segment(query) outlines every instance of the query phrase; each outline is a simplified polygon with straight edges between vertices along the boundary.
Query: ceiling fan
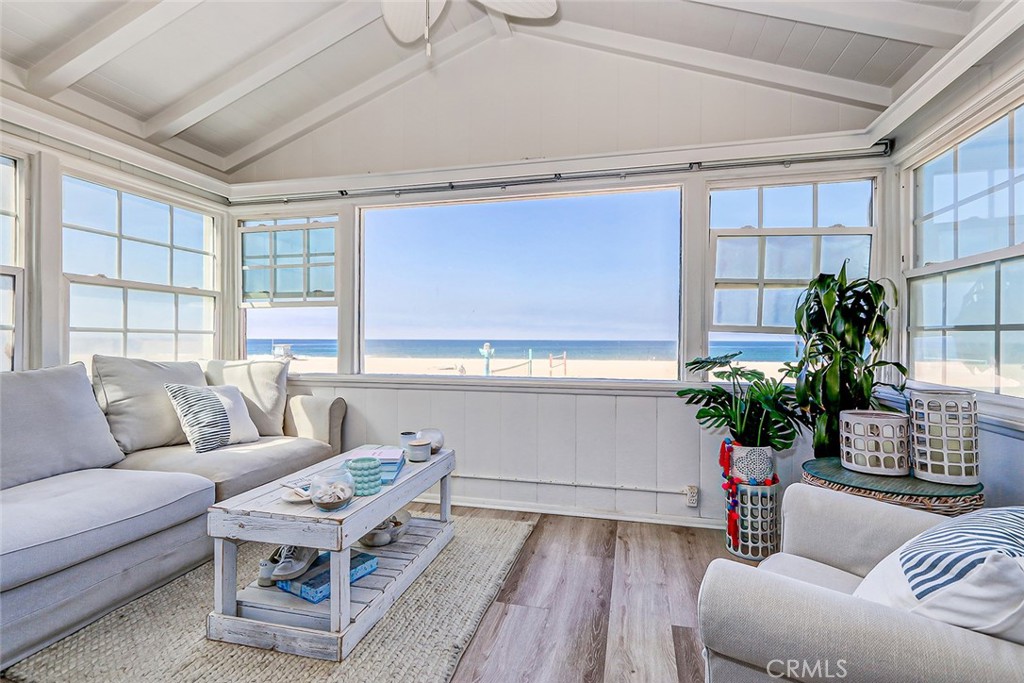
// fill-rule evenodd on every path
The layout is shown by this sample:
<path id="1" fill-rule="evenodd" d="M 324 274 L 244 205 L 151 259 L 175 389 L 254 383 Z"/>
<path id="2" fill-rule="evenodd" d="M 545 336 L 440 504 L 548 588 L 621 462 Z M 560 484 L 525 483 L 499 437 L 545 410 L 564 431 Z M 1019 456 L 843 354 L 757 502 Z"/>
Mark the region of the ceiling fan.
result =
<path id="1" fill-rule="evenodd" d="M 427 56 L 431 54 L 430 41 L 430 27 L 436 22 L 445 6 L 447 0 L 381 0 L 383 18 L 389 30 L 397 41 L 403 43 L 411 43 L 423 38 L 426 42 Z M 557 0 L 472 0 L 487 9 L 503 13 L 511 17 L 535 19 L 549 18 L 557 12 Z"/>

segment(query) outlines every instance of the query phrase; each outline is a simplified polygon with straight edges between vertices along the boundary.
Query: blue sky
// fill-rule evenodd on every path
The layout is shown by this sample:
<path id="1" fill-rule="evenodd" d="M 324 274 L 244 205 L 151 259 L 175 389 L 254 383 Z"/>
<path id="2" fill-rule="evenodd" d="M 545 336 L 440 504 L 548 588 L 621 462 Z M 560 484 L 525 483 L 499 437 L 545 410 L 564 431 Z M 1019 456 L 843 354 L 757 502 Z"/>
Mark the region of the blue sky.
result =
<path id="1" fill-rule="evenodd" d="M 454 339 L 556 339 L 675 340 L 678 328 L 680 193 L 676 188 L 638 192 L 368 210 L 365 215 L 365 338 Z"/>

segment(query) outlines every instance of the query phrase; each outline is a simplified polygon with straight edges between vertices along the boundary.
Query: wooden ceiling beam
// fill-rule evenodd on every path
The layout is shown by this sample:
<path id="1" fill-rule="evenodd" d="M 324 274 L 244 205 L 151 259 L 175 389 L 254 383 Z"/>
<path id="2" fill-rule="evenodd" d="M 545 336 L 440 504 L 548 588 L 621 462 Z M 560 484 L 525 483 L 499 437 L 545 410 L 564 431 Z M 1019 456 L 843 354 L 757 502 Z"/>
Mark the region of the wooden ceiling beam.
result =
<path id="1" fill-rule="evenodd" d="M 784 0 L 688 0 L 696 3 L 859 33 L 933 47 L 952 48 L 971 30 L 971 13 L 946 8 L 916 3 L 872 0 L 858 0 L 846 2 L 815 0 L 810 1 Z"/>
<path id="2" fill-rule="evenodd" d="M 155 33 L 199 4 L 201 0 L 163 0 L 159 2 L 129 2 L 119 7 L 35 64 L 28 70 L 27 86 L 32 93 L 42 97 L 52 97 L 101 67 L 144 39 Z"/>
<path id="3" fill-rule="evenodd" d="M 283 39 L 267 47 L 258 54 L 215 78 L 153 116 L 144 123 L 144 137 L 154 143 L 162 143 L 191 126 L 219 111 L 382 17 L 380 3 L 350 0 L 293 32 Z"/>
<path id="4" fill-rule="evenodd" d="M 515 25 L 516 32 L 551 40 L 725 77 L 792 92 L 882 111 L 893 102 L 890 88 L 714 51 L 572 22 L 562 21 L 552 26 Z"/>

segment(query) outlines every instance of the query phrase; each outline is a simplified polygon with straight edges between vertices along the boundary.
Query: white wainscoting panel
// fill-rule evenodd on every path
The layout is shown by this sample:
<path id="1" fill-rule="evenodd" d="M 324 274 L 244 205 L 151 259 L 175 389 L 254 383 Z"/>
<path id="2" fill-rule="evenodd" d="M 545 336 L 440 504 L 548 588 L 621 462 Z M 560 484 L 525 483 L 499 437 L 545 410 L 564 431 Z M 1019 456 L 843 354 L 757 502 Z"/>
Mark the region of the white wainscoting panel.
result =
<path id="1" fill-rule="evenodd" d="M 696 410 L 668 391 L 622 395 L 501 389 L 497 387 L 437 388 L 419 385 L 402 388 L 380 388 L 339 381 L 334 385 L 297 379 L 291 381 L 294 391 L 345 398 L 349 406 L 342 435 L 345 450 L 367 443 L 398 443 L 400 431 L 436 427 L 444 431 L 446 443 L 458 453 L 452 496 L 456 503 L 567 514 L 657 521 L 666 523 L 721 526 L 724 520 L 724 499 L 718 455 L 723 433 L 704 430 L 694 420 Z M 1024 440 L 982 429 L 982 469 L 989 505 L 1024 504 L 1019 483 L 1024 477 Z M 777 455 L 777 470 L 783 486 L 800 481 L 802 462 L 812 457 L 809 435 L 803 433 L 793 448 Z M 700 487 L 698 508 L 687 508 L 683 488 L 694 483 Z"/>

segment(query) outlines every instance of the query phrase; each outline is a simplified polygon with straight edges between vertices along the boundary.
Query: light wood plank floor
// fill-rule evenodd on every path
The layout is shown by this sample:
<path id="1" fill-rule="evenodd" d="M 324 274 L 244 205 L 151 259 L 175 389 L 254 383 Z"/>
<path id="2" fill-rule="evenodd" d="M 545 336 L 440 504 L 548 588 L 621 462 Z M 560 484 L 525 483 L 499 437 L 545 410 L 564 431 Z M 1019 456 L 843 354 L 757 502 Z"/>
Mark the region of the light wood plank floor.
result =
<path id="1" fill-rule="evenodd" d="M 696 624 L 696 604 L 700 582 L 708 565 L 715 557 L 727 557 L 721 531 L 539 514 L 457 507 L 456 515 L 495 517 L 535 522 L 535 528 L 495 600 L 486 613 L 453 678 L 453 683 L 520 683 L 603 682 L 700 683 L 704 675 Z M 436 510 L 436 506 L 421 505 L 420 510 Z"/>

